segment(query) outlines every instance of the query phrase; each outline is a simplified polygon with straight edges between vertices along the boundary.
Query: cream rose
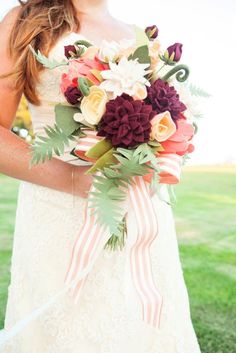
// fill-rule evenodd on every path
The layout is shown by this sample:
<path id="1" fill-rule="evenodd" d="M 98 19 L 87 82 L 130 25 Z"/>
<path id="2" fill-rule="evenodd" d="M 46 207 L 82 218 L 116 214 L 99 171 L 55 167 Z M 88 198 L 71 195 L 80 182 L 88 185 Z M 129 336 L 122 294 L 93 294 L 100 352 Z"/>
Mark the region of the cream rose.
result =
<path id="1" fill-rule="evenodd" d="M 159 142 L 166 141 L 170 136 L 174 134 L 176 130 L 176 126 L 170 115 L 169 111 L 168 111 L 155 115 L 151 121 L 151 125 L 152 125 L 150 136 L 150 140 L 156 140 Z"/>
<path id="2" fill-rule="evenodd" d="M 97 125 L 101 119 L 105 112 L 106 108 L 106 104 L 108 100 L 107 94 L 106 94 L 105 90 L 104 90 L 98 86 L 91 86 L 89 95 L 84 97 L 81 102 L 81 113 L 75 114 L 74 119 L 83 123 L 86 125 Z"/>

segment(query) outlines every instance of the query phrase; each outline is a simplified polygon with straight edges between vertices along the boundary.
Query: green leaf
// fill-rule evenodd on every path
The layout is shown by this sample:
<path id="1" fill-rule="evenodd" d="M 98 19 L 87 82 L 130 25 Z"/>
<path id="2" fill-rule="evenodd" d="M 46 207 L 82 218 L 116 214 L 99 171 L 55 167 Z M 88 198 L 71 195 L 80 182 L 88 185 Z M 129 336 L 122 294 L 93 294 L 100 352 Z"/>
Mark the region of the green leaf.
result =
<path id="1" fill-rule="evenodd" d="M 146 45 L 145 45 L 138 47 L 134 52 L 134 53 L 128 58 L 133 60 L 137 58 L 138 58 L 139 63 L 143 63 L 150 64 L 150 59 L 148 46 Z"/>
<path id="2" fill-rule="evenodd" d="M 100 224 L 107 227 L 110 230 L 111 234 L 119 234 L 121 221 L 124 217 L 124 211 L 120 204 L 126 198 L 128 186 L 133 183 L 133 176 L 141 176 L 145 175 L 152 169 L 159 171 L 155 155 L 151 147 L 146 144 L 143 144 L 134 149 L 116 148 L 118 149 L 112 152 L 116 159 L 120 163 L 112 164 L 101 169 L 100 168 L 101 175 L 94 175 L 94 180 L 93 184 L 95 188 L 94 192 L 89 193 L 90 207 L 92 206 Z"/>
<path id="3" fill-rule="evenodd" d="M 62 62 L 57 62 L 57 61 L 53 59 L 51 60 L 49 59 L 40 52 L 40 50 L 38 50 L 38 52 L 35 51 L 31 45 L 29 45 L 29 47 L 31 51 L 36 58 L 39 63 L 40 63 L 45 67 L 52 70 L 53 69 L 54 69 L 57 67 L 64 66 L 68 65 L 69 62 L 65 60 L 61 61 Z"/>
<path id="4" fill-rule="evenodd" d="M 51 159 L 54 153 L 59 156 L 63 154 L 66 146 L 70 146 L 69 145 L 70 140 L 74 140 L 76 138 L 72 135 L 67 136 L 55 123 L 54 127 L 47 126 L 44 129 L 46 136 L 37 136 L 35 143 L 31 146 L 32 148 L 32 157 L 30 163 L 30 167 L 41 162 L 44 162 Z"/>
<path id="5" fill-rule="evenodd" d="M 74 114 L 79 112 L 77 111 L 79 111 L 78 107 L 69 106 L 60 104 L 56 104 L 54 109 L 55 113 L 55 118 L 57 126 L 68 136 L 70 135 L 76 130 L 80 128 L 81 124 L 75 121 L 74 118 Z"/>
<path id="6" fill-rule="evenodd" d="M 103 168 L 108 165 L 111 164 L 116 163 L 117 161 L 113 154 L 114 150 L 112 147 L 110 150 L 109 150 L 100 157 L 91 168 L 88 169 L 85 174 L 91 174 L 95 172 L 99 169 Z"/>
<path id="7" fill-rule="evenodd" d="M 111 142 L 107 139 L 102 139 L 89 149 L 84 155 L 90 158 L 96 159 L 101 157 L 101 156 L 112 148 L 112 146 Z"/>
<path id="8" fill-rule="evenodd" d="M 84 96 L 88 96 L 90 92 L 89 84 L 86 78 L 82 77 L 79 77 L 78 80 L 78 86 L 81 92 Z"/>

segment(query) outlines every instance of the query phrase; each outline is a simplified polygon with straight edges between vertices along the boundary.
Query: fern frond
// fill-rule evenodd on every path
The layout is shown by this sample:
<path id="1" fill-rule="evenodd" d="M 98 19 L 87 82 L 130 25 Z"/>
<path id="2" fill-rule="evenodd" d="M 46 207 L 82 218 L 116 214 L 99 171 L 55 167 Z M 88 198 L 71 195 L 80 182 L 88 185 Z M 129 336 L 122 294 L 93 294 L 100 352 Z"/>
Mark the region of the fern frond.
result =
<path id="1" fill-rule="evenodd" d="M 89 207 L 94 208 L 94 211 L 100 224 L 107 226 L 113 236 L 113 240 L 115 240 L 114 236 L 120 233 L 120 225 L 124 216 L 121 202 L 125 200 L 128 186 L 132 184 L 134 176 L 142 176 L 146 174 L 150 171 L 150 168 L 157 170 L 158 168 L 156 158 L 151 147 L 146 144 L 143 144 L 135 149 L 131 149 L 119 148 L 113 153 L 115 157 L 119 162 L 119 164 L 114 164 L 100 170 L 101 175 L 94 175 L 94 180 L 93 184 L 95 188 L 95 192 L 90 192 L 89 198 L 91 202 Z M 151 163 L 148 166 L 147 162 Z"/>
<path id="2" fill-rule="evenodd" d="M 188 89 L 189 87 L 190 92 L 193 96 L 205 98 L 209 98 L 211 95 L 207 92 L 201 88 L 193 84 L 189 84 L 189 85 Z"/>
<path id="3" fill-rule="evenodd" d="M 32 146 L 32 150 L 33 154 L 30 162 L 30 166 L 37 164 L 41 162 L 45 162 L 46 159 L 50 160 L 54 153 L 59 156 L 63 154 L 66 146 L 69 146 L 69 141 L 76 138 L 72 135 L 67 136 L 55 123 L 54 127 L 48 126 L 44 128 L 46 136 L 37 136 L 35 143 Z"/>

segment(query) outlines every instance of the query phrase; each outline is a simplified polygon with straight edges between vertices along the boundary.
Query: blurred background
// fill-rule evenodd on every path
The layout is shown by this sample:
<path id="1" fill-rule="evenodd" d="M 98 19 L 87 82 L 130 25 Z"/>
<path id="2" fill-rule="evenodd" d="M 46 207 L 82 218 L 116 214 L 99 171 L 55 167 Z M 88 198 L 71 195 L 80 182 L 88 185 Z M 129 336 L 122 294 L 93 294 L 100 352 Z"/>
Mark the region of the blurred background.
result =
<path id="1" fill-rule="evenodd" d="M 236 114 L 234 109 L 235 93 L 235 70 L 234 66 L 236 55 L 236 0 L 200 0 L 196 1 L 180 0 L 147 0 L 143 1 L 127 0 L 110 0 L 110 9 L 113 15 L 129 23 L 134 23 L 144 28 L 148 25 L 156 24 L 159 28 L 160 40 L 164 48 L 176 42 L 184 43 L 182 62 L 190 66 L 191 72 L 190 81 L 210 93 L 212 98 L 204 100 L 202 106 L 204 117 L 199 120 L 199 131 L 195 138 L 196 149 L 184 170 L 181 183 L 175 187 L 177 202 L 173 207 L 175 217 L 182 264 L 189 293 L 193 323 L 201 345 L 202 353 L 235 353 L 236 349 L 236 193 Z M 0 174 L 0 329 L 3 325 L 7 293 L 10 277 L 10 262 L 14 232 L 14 223 L 19 182 Z M 23 99 L 16 116 L 13 131 L 30 142 L 34 136 L 26 101 Z M 14 0 L 9 0 L 0 3 L 0 20 L 9 9 L 18 3 Z"/>

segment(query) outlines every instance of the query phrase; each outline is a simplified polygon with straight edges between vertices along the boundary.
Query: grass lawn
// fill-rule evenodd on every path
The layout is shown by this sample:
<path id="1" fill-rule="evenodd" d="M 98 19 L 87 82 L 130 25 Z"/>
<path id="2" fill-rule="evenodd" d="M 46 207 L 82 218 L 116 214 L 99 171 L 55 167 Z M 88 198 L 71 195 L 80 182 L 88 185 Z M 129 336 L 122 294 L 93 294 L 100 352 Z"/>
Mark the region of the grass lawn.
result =
<path id="1" fill-rule="evenodd" d="M 191 310 L 193 322 L 203 353 L 235 353 L 236 349 L 236 240 L 236 167 L 225 166 L 219 167 L 185 167 L 181 182 L 175 189 L 178 203 L 173 207 L 175 216 L 181 256 L 186 281 L 190 298 Z M 0 175 L 0 315 L 0 329 L 3 325 L 9 277 L 9 272 L 17 193 L 18 182 Z"/>

